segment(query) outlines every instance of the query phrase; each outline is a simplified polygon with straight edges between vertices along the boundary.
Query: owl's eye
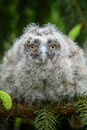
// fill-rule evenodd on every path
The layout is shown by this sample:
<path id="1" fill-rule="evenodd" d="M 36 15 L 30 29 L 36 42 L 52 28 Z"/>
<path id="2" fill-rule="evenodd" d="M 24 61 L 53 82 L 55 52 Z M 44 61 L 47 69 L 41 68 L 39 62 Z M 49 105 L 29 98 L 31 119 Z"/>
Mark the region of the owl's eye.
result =
<path id="1" fill-rule="evenodd" d="M 29 46 L 29 50 L 31 51 L 35 49 L 37 47 L 36 44 L 32 44 L 30 45 Z"/>
<path id="2" fill-rule="evenodd" d="M 49 48 L 52 50 L 55 50 L 57 47 L 57 45 L 55 44 L 50 44 Z"/>

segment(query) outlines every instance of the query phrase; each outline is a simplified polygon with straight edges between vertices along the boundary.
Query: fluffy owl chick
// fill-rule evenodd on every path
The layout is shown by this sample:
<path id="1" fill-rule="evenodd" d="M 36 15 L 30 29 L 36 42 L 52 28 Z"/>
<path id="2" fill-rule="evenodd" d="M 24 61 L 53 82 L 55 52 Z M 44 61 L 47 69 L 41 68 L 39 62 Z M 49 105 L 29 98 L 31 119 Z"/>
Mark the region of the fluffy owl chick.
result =
<path id="1" fill-rule="evenodd" d="M 15 100 L 19 102 L 22 102 L 29 105 L 35 103 L 41 103 L 47 101 L 47 102 L 58 103 L 66 99 L 69 100 L 73 98 L 76 93 L 81 94 L 87 91 L 87 69 L 86 62 L 83 51 L 79 46 L 65 35 L 64 35 L 58 30 L 57 30 L 55 26 L 50 24 L 45 25 L 42 27 L 37 26 L 39 25 L 31 24 L 25 29 L 23 35 L 18 39 L 14 42 L 13 46 L 5 55 L 2 63 L 0 69 L 0 89 L 5 91 L 9 93 L 12 97 L 14 101 Z"/>

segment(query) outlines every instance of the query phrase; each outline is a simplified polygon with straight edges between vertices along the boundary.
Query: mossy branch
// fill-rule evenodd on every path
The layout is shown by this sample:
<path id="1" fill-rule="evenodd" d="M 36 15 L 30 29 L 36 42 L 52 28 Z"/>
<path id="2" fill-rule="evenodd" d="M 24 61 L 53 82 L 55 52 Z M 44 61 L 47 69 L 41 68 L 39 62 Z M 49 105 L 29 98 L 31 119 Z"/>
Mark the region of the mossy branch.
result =
<path id="1" fill-rule="evenodd" d="M 51 125 L 55 125 L 56 121 L 59 122 L 61 122 L 64 117 L 65 117 L 70 120 L 69 121 L 70 125 L 74 128 L 81 127 L 86 124 L 87 124 L 87 97 L 84 93 L 83 95 L 77 96 L 74 101 L 71 101 L 67 103 L 63 102 L 63 103 L 59 105 L 57 104 L 52 104 L 48 103 L 37 105 L 39 104 L 36 104 L 29 106 L 18 103 L 13 103 L 12 108 L 10 110 L 6 110 L 3 105 L 4 104 L 0 103 L 0 117 L 7 119 L 11 118 L 13 119 L 17 119 L 15 118 L 19 117 L 23 118 L 23 120 L 30 124 L 35 125 L 36 125 L 37 128 L 40 125 L 42 125 L 43 128 L 44 126 L 44 128 L 49 126 L 50 128 L 51 126 L 54 127 L 54 126 Z M 51 124 L 47 124 L 48 121 Z M 78 127 L 78 121 L 80 125 Z M 44 124 L 46 125 L 43 126 L 43 124 Z M 38 130 L 40 130 L 39 127 Z M 36 124 L 34 123 L 37 122 Z M 77 125 L 76 123 L 77 121 Z M 39 122 L 40 121 L 42 122 Z"/>

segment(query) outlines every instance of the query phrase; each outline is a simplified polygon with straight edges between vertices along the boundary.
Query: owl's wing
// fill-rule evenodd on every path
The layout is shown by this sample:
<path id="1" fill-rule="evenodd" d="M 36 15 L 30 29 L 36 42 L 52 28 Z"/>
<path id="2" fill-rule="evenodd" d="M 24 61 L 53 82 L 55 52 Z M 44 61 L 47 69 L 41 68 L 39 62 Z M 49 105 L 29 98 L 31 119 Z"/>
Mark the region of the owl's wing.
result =
<path id="1" fill-rule="evenodd" d="M 82 91 L 82 93 L 85 91 L 87 91 L 87 68 L 85 54 L 83 50 L 76 44 L 78 43 L 76 43 L 66 36 L 65 35 L 65 39 L 69 47 L 70 53 L 69 57 L 72 62 L 73 69 L 73 73 L 76 81 L 79 87 L 81 87 L 81 90 L 80 89 L 78 90 Z"/>

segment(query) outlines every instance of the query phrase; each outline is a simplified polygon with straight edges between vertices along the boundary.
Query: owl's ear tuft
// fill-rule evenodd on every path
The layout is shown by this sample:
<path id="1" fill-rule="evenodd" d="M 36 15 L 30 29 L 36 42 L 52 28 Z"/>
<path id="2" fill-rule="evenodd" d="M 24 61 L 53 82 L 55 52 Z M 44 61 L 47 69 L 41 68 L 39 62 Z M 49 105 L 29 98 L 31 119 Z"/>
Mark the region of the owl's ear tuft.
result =
<path id="1" fill-rule="evenodd" d="M 39 28 L 39 24 L 33 23 L 29 24 L 28 23 L 27 27 L 24 28 L 23 33 L 29 32 L 28 31 L 32 33 L 33 32 L 34 32 Z"/>
<path id="2" fill-rule="evenodd" d="M 48 29 L 49 31 L 54 32 L 52 31 L 57 31 L 57 27 L 53 24 L 49 23 L 48 24 L 44 24 L 44 27 Z"/>

